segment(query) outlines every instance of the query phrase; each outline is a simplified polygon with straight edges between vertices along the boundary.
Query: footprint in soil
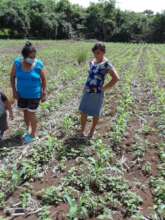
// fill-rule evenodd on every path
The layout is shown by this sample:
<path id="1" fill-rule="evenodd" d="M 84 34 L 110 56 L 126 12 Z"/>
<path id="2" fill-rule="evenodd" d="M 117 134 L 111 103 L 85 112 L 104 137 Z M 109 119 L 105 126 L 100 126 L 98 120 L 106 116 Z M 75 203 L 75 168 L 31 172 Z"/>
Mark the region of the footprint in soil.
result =
<path id="1" fill-rule="evenodd" d="M 79 145 L 84 145 L 89 144 L 89 142 L 87 138 L 79 136 L 80 135 L 76 134 L 72 136 L 65 139 L 64 142 L 64 144 L 67 148 L 67 146 L 73 148 L 78 148 L 81 146 Z"/>
<path id="2" fill-rule="evenodd" d="M 13 147 L 17 147 L 22 145 L 21 137 L 19 136 L 13 136 L 11 137 L 0 141 L 0 148 L 4 148 L 7 147 L 8 148 Z"/>

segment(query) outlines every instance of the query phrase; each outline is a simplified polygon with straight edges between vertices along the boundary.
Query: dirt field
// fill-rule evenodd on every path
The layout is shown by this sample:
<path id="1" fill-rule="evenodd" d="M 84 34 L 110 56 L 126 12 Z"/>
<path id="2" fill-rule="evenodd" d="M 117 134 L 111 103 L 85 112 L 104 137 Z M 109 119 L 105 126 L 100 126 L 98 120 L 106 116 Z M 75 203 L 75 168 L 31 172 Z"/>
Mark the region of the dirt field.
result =
<path id="1" fill-rule="evenodd" d="M 40 140 L 30 145 L 22 145 L 21 136 L 24 131 L 24 125 L 21 114 L 13 104 L 15 119 L 10 123 L 10 129 L 5 133 L 4 141 L 0 143 L 0 213 L 1 219 L 30 220 L 74 220 L 78 219 L 92 220 L 96 219 L 109 220 L 165 220 L 165 214 L 165 82 L 165 45 L 143 44 L 133 44 L 107 43 L 107 56 L 116 67 L 121 79 L 116 87 L 106 94 L 105 99 L 104 117 L 100 120 L 94 140 L 90 141 L 84 140 L 78 137 L 79 119 L 78 107 L 84 83 L 87 76 L 88 62 L 92 57 L 91 50 L 93 43 L 64 41 L 35 41 L 38 51 L 38 55 L 44 62 L 48 71 L 48 99 L 46 103 L 42 104 L 38 114 L 39 122 L 39 134 Z M 23 41 L 1 41 L 0 52 L 0 74 L 1 78 L 0 89 L 10 93 L 9 72 L 15 57 L 19 55 Z"/>

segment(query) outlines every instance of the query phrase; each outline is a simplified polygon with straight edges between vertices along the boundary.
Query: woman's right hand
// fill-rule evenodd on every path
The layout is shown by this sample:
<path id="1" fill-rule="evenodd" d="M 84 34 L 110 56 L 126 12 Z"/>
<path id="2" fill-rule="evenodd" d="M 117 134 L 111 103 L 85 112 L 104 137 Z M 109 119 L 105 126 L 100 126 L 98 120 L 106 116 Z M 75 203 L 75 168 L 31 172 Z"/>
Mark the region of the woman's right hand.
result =
<path id="1" fill-rule="evenodd" d="M 14 90 L 13 93 L 13 98 L 17 100 L 18 100 L 18 94 L 16 90 Z"/>
<path id="2" fill-rule="evenodd" d="M 42 103 L 46 101 L 47 98 L 46 93 L 47 92 L 43 93 L 41 100 Z"/>

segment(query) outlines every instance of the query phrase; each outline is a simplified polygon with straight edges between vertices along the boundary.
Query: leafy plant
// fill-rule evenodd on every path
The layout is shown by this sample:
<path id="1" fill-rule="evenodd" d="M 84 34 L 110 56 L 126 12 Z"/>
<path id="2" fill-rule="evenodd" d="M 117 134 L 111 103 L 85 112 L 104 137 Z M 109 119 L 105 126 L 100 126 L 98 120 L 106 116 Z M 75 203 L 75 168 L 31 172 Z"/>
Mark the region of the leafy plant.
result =
<path id="1" fill-rule="evenodd" d="M 146 123 L 143 128 L 143 133 L 147 135 L 154 131 L 154 129 L 148 125 Z"/>
<path id="2" fill-rule="evenodd" d="M 65 195 L 64 197 L 65 201 L 69 204 L 69 212 L 67 216 L 69 219 L 70 220 L 76 220 L 78 219 L 79 211 L 79 206 L 76 200 L 72 198 L 68 195 Z"/>
<path id="3" fill-rule="evenodd" d="M 34 161 L 30 160 L 23 160 L 20 165 L 20 172 L 19 170 L 20 174 L 20 177 L 24 180 L 29 179 L 34 176 L 35 176 L 37 172 L 36 169 L 36 165 Z"/>
<path id="4" fill-rule="evenodd" d="M 135 159 L 142 158 L 143 158 L 146 150 L 145 151 L 145 146 L 134 146 L 133 150 L 133 154 L 135 158 Z"/>
<path id="5" fill-rule="evenodd" d="M 20 199 L 22 207 L 23 208 L 27 208 L 30 200 L 31 198 L 31 193 L 27 192 L 22 192 L 20 195 Z"/>
<path id="6" fill-rule="evenodd" d="M 73 187 L 71 186 L 66 186 L 68 187 L 64 187 L 63 191 L 64 189 L 64 196 L 66 200 L 66 196 L 65 195 L 69 196 L 67 197 L 73 197 L 71 198 L 78 199 L 80 196 L 81 192 Z"/>
<path id="7" fill-rule="evenodd" d="M 115 193 L 117 193 L 117 194 L 120 198 L 120 192 L 127 192 L 129 188 L 128 182 L 122 178 L 124 177 L 122 176 L 107 176 L 106 178 L 105 176 L 104 183 L 105 181 L 107 191 L 111 191 Z"/>
<path id="8" fill-rule="evenodd" d="M 82 48 L 79 50 L 78 51 L 76 55 L 76 57 L 78 64 L 82 64 L 82 63 L 86 62 L 87 58 L 87 51 Z"/>
<path id="9" fill-rule="evenodd" d="M 58 187 L 52 186 L 50 187 L 45 189 L 42 193 L 42 200 L 43 204 L 50 205 L 56 205 L 63 201 L 63 194 L 62 190 L 60 186 Z"/>
<path id="10" fill-rule="evenodd" d="M 122 196 L 122 200 L 123 204 L 126 208 L 129 215 L 131 215 L 135 213 L 139 210 L 139 206 L 142 205 L 143 201 L 141 197 L 134 193 L 134 192 L 129 191 L 123 194 L 125 195 Z"/>
<path id="11" fill-rule="evenodd" d="M 41 212 L 39 214 L 39 220 L 53 220 L 50 216 L 49 207 L 47 206 L 43 206 Z"/>
<path id="12" fill-rule="evenodd" d="M 114 155 L 111 149 L 106 146 L 103 143 L 101 139 L 99 139 L 94 142 L 92 144 L 96 150 L 97 156 L 97 160 L 98 166 L 105 166 L 110 164 L 108 163 L 111 163 L 114 156 Z"/>
<path id="13" fill-rule="evenodd" d="M 4 192 L 1 192 L 0 190 L 0 208 L 3 208 L 5 203 L 5 196 Z"/>
<path id="14" fill-rule="evenodd" d="M 165 186 L 164 181 L 165 181 L 163 177 L 153 177 L 150 182 L 154 192 L 156 204 L 160 205 L 165 203 Z"/>
<path id="15" fill-rule="evenodd" d="M 98 220 L 103 220 L 108 219 L 109 220 L 113 220 L 112 212 L 113 211 L 107 208 L 105 208 L 103 212 L 104 213 L 98 216 L 97 217 Z"/>
<path id="16" fill-rule="evenodd" d="M 146 162 L 142 168 L 142 170 L 144 173 L 144 174 L 148 175 L 152 174 L 152 167 L 150 162 Z"/>
<path id="17" fill-rule="evenodd" d="M 45 103 L 41 103 L 41 108 L 44 110 L 48 110 L 49 112 L 50 108 L 51 110 L 52 104 L 51 102 L 43 102 Z"/>
<path id="18" fill-rule="evenodd" d="M 141 213 L 137 212 L 137 213 L 131 216 L 132 220 L 146 220 L 146 216 L 145 218 Z"/>
<path id="19" fill-rule="evenodd" d="M 66 132 L 67 131 L 68 131 L 73 128 L 74 124 L 74 123 L 73 119 L 69 116 L 65 116 L 63 122 L 63 126 Z"/>
<path id="20" fill-rule="evenodd" d="M 84 216 L 84 212 L 86 212 L 86 219 L 88 215 L 89 218 L 90 217 L 95 216 L 97 212 L 103 209 L 103 204 L 99 203 L 98 198 L 98 197 L 93 194 L 94 193 L 88 190 L 87 190 L 81 195 L 80 200 L 80 206 L 82 211 L 83 209 L 83 213 L 81 210 L 81 216 L 83 217 Z"/>

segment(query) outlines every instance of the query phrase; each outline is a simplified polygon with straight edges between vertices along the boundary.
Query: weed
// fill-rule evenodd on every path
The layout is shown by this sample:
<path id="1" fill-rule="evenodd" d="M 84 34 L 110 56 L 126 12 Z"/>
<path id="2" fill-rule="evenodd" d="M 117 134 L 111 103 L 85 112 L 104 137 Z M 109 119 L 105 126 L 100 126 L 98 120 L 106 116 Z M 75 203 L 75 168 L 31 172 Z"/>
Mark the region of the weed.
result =
<path id="1" fill-rule="evenodd" d="M 87 51 L 82 48 L 83 49 L 81 49 L 77 52 L 76 57 L 78 64 L 82 64 L 82 63 L 86 62 L 87 58 Z"/>
<path id="2" fill-rule="evenodd" d="M 50 214 L 49 207 L 47 206 L 43 206 L 41 212 L 39 214 L 39 220 L 53 220 L 50 216 Z"/>

